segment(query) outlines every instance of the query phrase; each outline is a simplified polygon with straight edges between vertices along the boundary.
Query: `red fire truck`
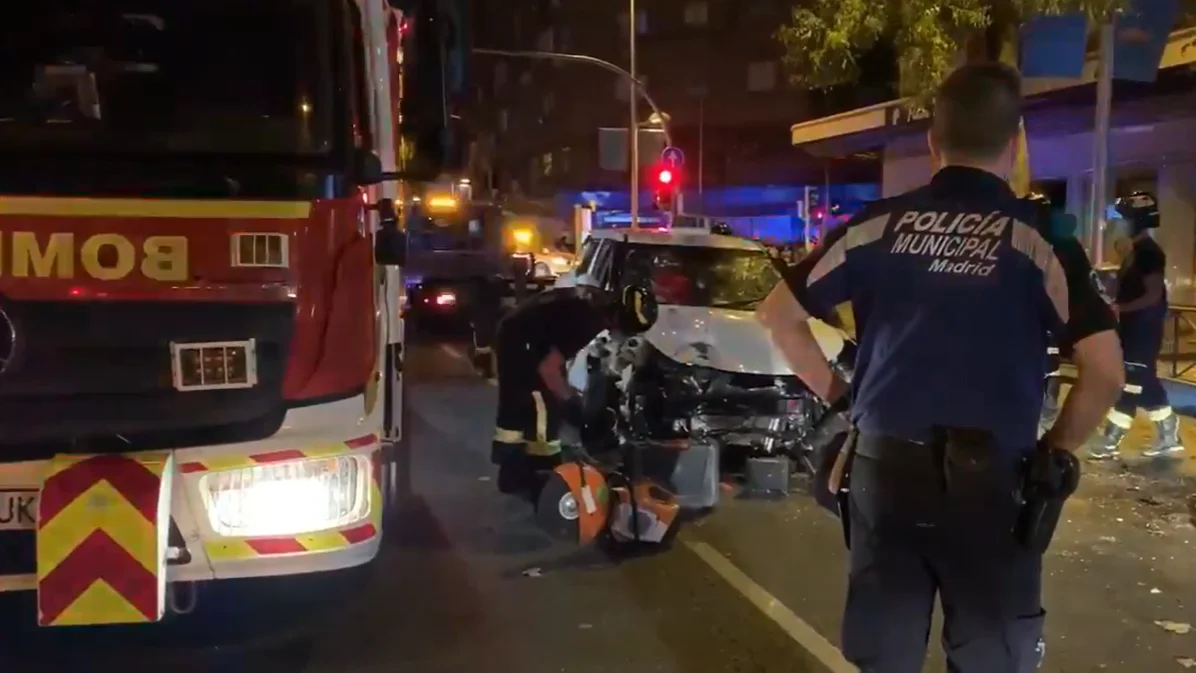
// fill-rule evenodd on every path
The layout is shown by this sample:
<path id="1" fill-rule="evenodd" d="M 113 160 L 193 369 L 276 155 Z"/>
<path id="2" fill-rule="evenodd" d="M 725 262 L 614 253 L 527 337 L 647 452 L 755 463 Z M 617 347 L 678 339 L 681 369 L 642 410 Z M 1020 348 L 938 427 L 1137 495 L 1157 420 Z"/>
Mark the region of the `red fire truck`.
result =
<path id="1" fill-rule="evenodd" d="M 33 4 L 3 24 L 0 47 L 0 291 L 0 592 L 37 592 L 37 623 L 45 626 L 147 623 L 162 620 L 177 592 L 190 583 L 332 571 L 366 564 L 377 555 L 398 477 L 390 447 L 401 438 L 403 324 L 398 311 L 405 246 L 398 210 L 411 180 L 433 180 L 449 162 L 443 97 L 417 95 L 442 73 L 446 30 L 432 0 L 370 0 L 101 0 Z"/>

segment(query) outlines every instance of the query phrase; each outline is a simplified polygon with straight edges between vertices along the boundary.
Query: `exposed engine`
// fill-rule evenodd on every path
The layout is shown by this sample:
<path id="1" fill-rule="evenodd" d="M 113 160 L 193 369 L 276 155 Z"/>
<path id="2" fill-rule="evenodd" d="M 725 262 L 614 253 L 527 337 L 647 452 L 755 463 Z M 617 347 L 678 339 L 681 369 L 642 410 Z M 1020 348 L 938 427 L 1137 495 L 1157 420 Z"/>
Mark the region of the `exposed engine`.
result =
<path id="1" fill-rule="evenodd" d="M 600 337 L 586 353 L 588 375 L 585 396 L 592 423 L 584 440 L 590 445 L 615 442 L 614 429 L 619 420 L 639 439 L 661 442 L 683 440 L 716 441 L 726 450 L 739 450 L 751 457 L 783 455 L 799 459 L 809 448 L 809 435 L 826 410 L 826 405 L 796 377 L 727 372 L 695 364 L 682 364 L 663 355 L 642 337 L 618 338 Z M 845 379 L 850 380 L 854 358 L 854 345 L 849 340 L 833 365 Z"/>

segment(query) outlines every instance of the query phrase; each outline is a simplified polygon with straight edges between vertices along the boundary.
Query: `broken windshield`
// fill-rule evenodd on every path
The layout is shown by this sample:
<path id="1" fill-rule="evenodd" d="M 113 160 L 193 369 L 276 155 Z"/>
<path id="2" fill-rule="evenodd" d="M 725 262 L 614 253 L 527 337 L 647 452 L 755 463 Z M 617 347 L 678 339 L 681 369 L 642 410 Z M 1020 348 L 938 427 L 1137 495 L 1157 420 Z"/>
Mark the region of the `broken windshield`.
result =
<path id="1" fill-rule="evenodd" d="M 328 29 L 331 22 L 323 0 L 57 0 L 40 5 L 30 3 L 9 14 L 0 29 L 0 151 L 35 150 L 40 153 L 147 153 L 309 155 L 330 150 L 332 65 Z"/>

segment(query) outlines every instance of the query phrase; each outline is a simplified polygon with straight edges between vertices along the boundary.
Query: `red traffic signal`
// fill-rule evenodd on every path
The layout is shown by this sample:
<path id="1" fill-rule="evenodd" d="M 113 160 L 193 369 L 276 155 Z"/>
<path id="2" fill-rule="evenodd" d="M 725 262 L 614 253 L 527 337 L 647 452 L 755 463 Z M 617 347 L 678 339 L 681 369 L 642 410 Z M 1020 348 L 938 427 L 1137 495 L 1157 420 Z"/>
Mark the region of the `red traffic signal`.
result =
<path id="1" fill-rule="evenodd" d="M 663 185 L 670 185 L 673 183 L 674 177 L 672 170 L 667 168 L 662 168 L 658 170 L 657 177 L 657 182 Z"/>

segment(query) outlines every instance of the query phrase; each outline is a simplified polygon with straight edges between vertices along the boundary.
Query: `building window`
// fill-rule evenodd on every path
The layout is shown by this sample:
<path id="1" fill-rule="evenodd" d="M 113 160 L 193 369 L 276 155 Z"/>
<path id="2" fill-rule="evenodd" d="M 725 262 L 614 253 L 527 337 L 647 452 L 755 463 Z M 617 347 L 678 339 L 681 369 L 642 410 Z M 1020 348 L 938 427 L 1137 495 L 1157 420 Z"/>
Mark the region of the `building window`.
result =
<path id="1" fill-rule="evenodd" d="M 776 61 L 761 61 L 748 64 L 747 85 L 748 90 L 757 92 L 770 91 L 776 88 L 777 84 L 778 69 Z"/>
<path id="2" fill-rule="evenodd" d="M 549 114 L 553 112 L 555 108 L 555 98 L 554 93 L 550 92 L 544 95 L 542 103 L 542 109 L 544 114 Z"/>
<path id="3" fill-rule="evenodd" d="M 508 128 L 509 117 L 507 109 L 501 109 L 498 114 L 498 120 L 497 124 L 500 132 L 506 132 Z"/>
<path id="4" fill-rule="evenodd" d="M 541 33 L 537 40 L 537 47 L 538 51 L 551 52 L 555 50 L 555 43 L 553 30 L 549 28 L 541 32 Z"/>
<path id="5" fill-rule="evenodd" d="M 684 11 L 684 21 L 687 25 L 694 26 L 703 26 L 707 24 L 708 20 L 708 3 L 704 0 L 696 0 L 686 4 Z"/>
<path id="6" fill-rule="evenodd" d="M 523 86 L 530 86 L 532 83 L 532 74 L 530 70 L 526 70 L 521 73 L 520 78 L 520 84 Z"/>
<path id="7" fill-rule="evenodd" d="M 641 35 L 648 33 L 648 24 L 647 15 L 644 10 L 637 10 L 637 33 Z M 628 28 L 628 16 L 627 12 L 623 12 L 618 15 L 617 19 L 622 34 L 627 36 Z"/>
<path id="8" fill-rule="evenodd" d="M 547 177 L 553 175 L 553 154 L 550 152 L 542 155 L 540 159 L 541 169 L 541 174 Z"/>

